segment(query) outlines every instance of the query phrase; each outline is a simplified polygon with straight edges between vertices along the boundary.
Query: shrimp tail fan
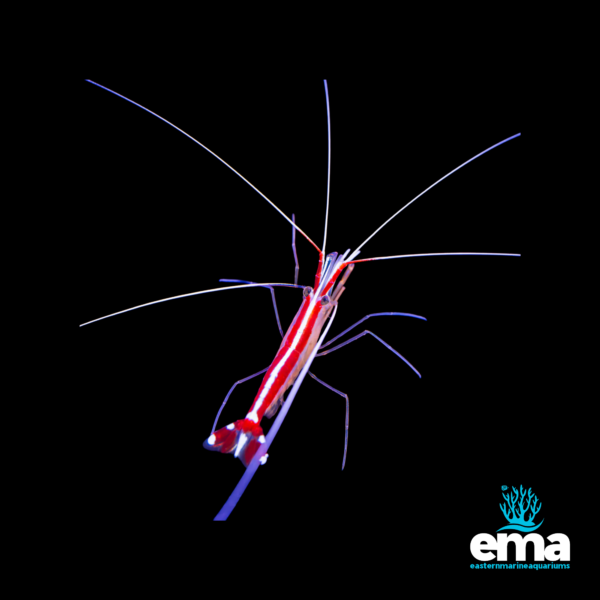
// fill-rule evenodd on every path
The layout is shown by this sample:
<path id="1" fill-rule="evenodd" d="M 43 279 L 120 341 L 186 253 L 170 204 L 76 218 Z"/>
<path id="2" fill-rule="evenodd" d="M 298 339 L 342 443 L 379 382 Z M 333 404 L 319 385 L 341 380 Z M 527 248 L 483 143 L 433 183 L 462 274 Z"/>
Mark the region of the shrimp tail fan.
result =
<path id="1" fill-rule="evenodd" d="M 233 454 L 247 467 L 259 448 L 265 441 L 265 437 L 262 429 L 259 425 L 248 419 L 242 419 L 228 425 L 216 431 L 203 443 L 203 447 L 209 450 L 224 453 Z M 261 458 L 261 464 L 265 464 L 268 454 Z"/>

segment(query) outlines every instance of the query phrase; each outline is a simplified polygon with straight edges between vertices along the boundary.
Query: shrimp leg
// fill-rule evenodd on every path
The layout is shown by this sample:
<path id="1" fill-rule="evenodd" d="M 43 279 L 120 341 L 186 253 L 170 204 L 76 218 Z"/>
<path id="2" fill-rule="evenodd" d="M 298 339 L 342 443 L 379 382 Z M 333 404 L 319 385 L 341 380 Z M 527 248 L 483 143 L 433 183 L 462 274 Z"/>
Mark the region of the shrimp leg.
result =
<path id="1" fill-rule="evenodd" d="M 321 380 L 309 371 L 308 374 L 314 379 L 332 391 L 336 393 L 345 398 L 346 402 L 345 432 L 345 442 L 343 459 L 342 470 L 344 469 L 346 460 L 347 451 L 348 443 L 349 421 L 349 400 L 348 395 L 334 388 Z"/>
<path id="2" fill-rule="evenodd" d="M 280 321 L 273 287 L 269 286 L 262 286 L 270 289 L 276 318 L 278 327 L 282 338 L 284 337 L 284 335 Z M 219 282 L 236 282 L 251 283 L 244 280 L 230 279 L 220 279 Z M 300 287 L 302 286 L 297 286 Z"/>
<path id="3" fill-rule="evenodd" d="M 268 369 L 268 367 L 248 377 L 238 381 L 233 384 L 228 393 L 217 414 L 211 431 L 211 435 L 214 433 L 219 417 L 229 398 L 232 392 L 236 386 L 266 372 Z"/>
<path id="4" fill-rule="evenodd" d="M 292 246 L 295 262 L 295 270 L 294 285 L 297 287 L 303 287 L 298 285 L 299 265 L 296 249 L 295 240 L 295 234 L 296 230 L 294 226 L 292 229 L 293 234 L 292 237 Z M 284 335 L 280 321 L 273 287 L 269 286 L 263 286 L 269 288 L 271 292 L 274 309 L 278 327 L 282 338 L 284 337 Z M 232 279 L 220 279 L 220 282 L 252 283 L 256 283 L 251 281 Z M 295 225 L 295 215 L 292 213 L 292 221 Z"/>
<path id="5" fill-rule="evenodd" d="M 292 214 L 292 221 L 294 226 L 292 229 L 293 233 L 292 240 L 292 246 L 295 262 L 295 273 L 294 284 L 296 285 L 298 284 L 299 268 L 299 264 L 296 249 L 295 239 L 296 237 L 295 220 L 295 216 L 296 215 Z"/>
<path id="6" fill-rule="evenodd" d="M 362 337 L 367 334 L 371 335 L 400 358 L 421 378 L 421 376 L 414 366 L 411 365 L 410 362 L 388 344 L 380 338 L 370 331 L 366 330 L 354 337 L 333 348 L 317 354 L 316 357 L 323 356 L 332 352 Z"/>
<path id="7" fill-rule="evenodd" d="M 421 316 L 408 313 L 390 312 L 386 312 L 382 313 L 373 313 L 366 316 L 348 328 L 338 335 L 321 346 L 326 347 L 344 335 L 349 331 L 371 317 L 378 316 L 404 316 L 411 317 L 419 319 L 426 320 L 425 318 Z M 324 352 L 319 355 L 325 354 Z"/>

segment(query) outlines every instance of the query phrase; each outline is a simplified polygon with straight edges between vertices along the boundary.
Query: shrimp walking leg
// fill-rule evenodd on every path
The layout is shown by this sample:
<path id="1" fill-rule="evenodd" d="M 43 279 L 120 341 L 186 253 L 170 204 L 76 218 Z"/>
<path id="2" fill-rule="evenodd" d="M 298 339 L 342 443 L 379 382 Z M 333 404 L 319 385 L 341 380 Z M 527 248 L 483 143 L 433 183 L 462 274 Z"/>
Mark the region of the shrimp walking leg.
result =
<path id="1" fill-rule="evenodd" d="M 270 289 L 276 318 L 278 327 L 283 339 L 284 335 L 280 321 L 274 292 L 274 288 L 270 286 L 262 286 Z M 252 283 L 256 283 L 243 280 L 231 279 L 220 279 L 219 282 L 233 282 Z"/>
<path id="2" fill-rule="evenodd" d="M 238 381 L 233 384 L 228 393 L 217 414 L 211 431 L 211 435 L 214 433 L 219 417 L 229 398 L 235 387 L 239 384 L 247 381 L 255 377 L 264 373 L 268 370 L 268 367 L 248 377 Z"/>
<path id="3" fill-rule="evenodd" d="M 321 346 L 325 347 L 329 345 L 363 322 L 371 317 L 378 316 L 404 316 L 411 317 L 419 319 L 426 320 L 425 318 L 421 316 L 408 313 L 390 312 L 385 312 L 381 313 L 373 313 L 366 316 L 348 328 L 338 335 Z"/>
<path id="4" fill-rule="evenodd" d="M 371 335 L 400 358 L 421 378 L 420 374 L 412 364 L 399 353 L 388 344 L 380 338 L 370 331 L 366 330 L 354 337 L 331 349 L 321 352 L 316 355 L 318 357 L 326 355 L 362 337 L 367 334 Z"/>
<path id="5" fill-rule="evenodd" d="M 299 268 L 299 264 L 296 249 L 295 238 L 296 240 L 296 230 L 295 226 L 292 229 L 293 233 L 292 240 L 292 246 L 295 262 L 295 271 L 294 284 L 296 285 L 298 284 Z M 292 214 L 292 221 L 294 225 L 295 225 L 295 216 L 296 215 Z"/>
<path id="6" fill-rule="evenodd" d="M 321 380 L 311 372 L 309 370 L 308 374 L 314 379 L 332 391 L 336 393 L 345 398 L 346 402 L 345 430 L 345 440 L 342 470 L 344 469 L 346 460 L 347 451 L 348 443 L 349 421 L 349 400 L 348 395 L 334 388 Z"/>

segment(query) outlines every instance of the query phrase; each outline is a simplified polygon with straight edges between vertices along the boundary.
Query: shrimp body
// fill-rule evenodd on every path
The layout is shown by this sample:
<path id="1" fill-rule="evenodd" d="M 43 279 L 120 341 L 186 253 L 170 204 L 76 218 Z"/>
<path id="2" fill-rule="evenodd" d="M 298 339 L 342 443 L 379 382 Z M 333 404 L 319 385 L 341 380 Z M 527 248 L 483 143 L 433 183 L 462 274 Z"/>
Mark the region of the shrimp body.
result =
<path id="1" fill-rule="evenodd" d="M 322 279 L 321 262 L 315 280 L 316 291 L 305 287 L 303 301 L 284 337 L 276 356 L 265 374 L 257 394 L 249 411 L 244 419 L 236 421 L 214 432 L 203 444 L 206 449 L 227 453 L 232 453 L 247 466 L 265 440 L 260 423 L 263 417 L 272 418 L 283 401 L 283 394 L 294 382 L 311 355 L 327 319 L 344 289 L 343 284 L 351 271 L 348 271 L 335 291 L 332 300 L 327 294 L 336 281 L 345 266 L 343 262 L 348 250 L 336 263 L 337 253 L 329 254 L 325 267 L 325 275 Z M 261 461 L 264 465 L 267 455 Z"/>

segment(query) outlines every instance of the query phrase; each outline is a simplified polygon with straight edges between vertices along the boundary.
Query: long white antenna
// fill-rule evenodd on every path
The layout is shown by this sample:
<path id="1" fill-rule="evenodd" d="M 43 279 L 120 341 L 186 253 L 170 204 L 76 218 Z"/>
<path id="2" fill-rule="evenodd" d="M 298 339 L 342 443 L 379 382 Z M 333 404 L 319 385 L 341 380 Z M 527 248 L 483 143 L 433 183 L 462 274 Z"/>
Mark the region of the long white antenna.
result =
<path id="1" fill-rule="evenodd" d="M 446 252 L 444 253 L 434 253 L 416 254 L 400 255 L 362 259 L 350 261 L 347 261 L 346 264 L 384 260 L 401 258 L 433 256 L 455 256 L 459 255 L 480 256 L 505 256 L 520 257 L 520 254 L 504 253 L 467 252 Z"/>
<path id="2" fill-rule="evenodd" d="M 139 305 L 120 311 L 95 319 L 80 325 L 80 327 L 120 314 L 135 310 L 136 309 L 155 304 L 161 303 L 167 301 L 190 296 L 205 294 L 209 293 L 234 289 L 255 287 L 268 286 L 291 287 L 299 287 L 292 284 L 268 283 L 263 284 L 257 283 L 255 284 L 249 284 L 217 288 L 179 295 L 158 300 Z"/>
<path id="3" fill-rule="evenodd" d="M 520 132 L 488 148 L 460 165 L 445 175 L 419 194 L 399 210 L 386 221 L 376 230 L 362 243 L 357 248 L 349 258 L 350 261 L 356 256 L 358 251 L 386 225 L 399 214 L 417 199 L 445 179 L 472 161 L 493 149 L 521 135 Z"/>
<path id="4" fill-rule="evenodd" d="M 106 87 L 87 79 L 86 81 L 119 97 L 129 102 L 156 117 L 165 123 L 169 125 L 206 150 L 226 166 L 237 175 L 251 187 L 270 204 L 320 252 L 318 246 L 291 220 L 269 199 L 259 190 L 229 164 L 204 145 L 184 131 L 169 121 L 145 107 L 126 97 Z"/>
<path id="5" fill-rule="evenodd" d="M 328 137 L 328 163 L 327 186 L 326 216 L 325 221 L 325 226 L 323 246 L 323 254 L 325 254 L 326 240 L 327 236 L 328 218 L 329 208 L 330 186 L 331 164 L 331 141 L 330 118 L 330 106 L 329 101 L 327 81 L 324 79 L 325 93 L 326 97 L 327 115 Z"/>

